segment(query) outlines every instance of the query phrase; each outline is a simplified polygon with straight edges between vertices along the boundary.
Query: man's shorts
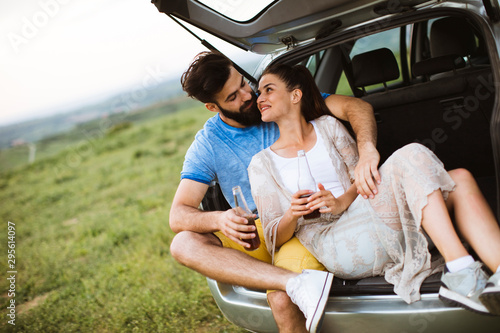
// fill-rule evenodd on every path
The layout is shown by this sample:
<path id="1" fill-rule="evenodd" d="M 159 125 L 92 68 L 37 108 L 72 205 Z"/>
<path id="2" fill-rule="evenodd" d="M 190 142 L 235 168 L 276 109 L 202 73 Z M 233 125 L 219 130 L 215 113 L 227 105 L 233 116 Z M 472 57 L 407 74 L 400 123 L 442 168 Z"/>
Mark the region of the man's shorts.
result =
<path id="1" fill-rule="evenodd" d="M 304 269 L 325 270 L 324 266 L 304 247 L 296 237 L 294 237 L 282 245 L 279 251 L 275 252 L 274 265 L 283 268 L 299 273 Z M 224 247 L 235 249 L 245 253 L 257 259 L 271 264 L 272 260 L 271 256 L 268 251 L 265 243 L 263 230 L 259 219 L 255 220 L 255 221 L 261 244 L 259 248 L 253 251 L 248 251 L 242 246 L 229 239 L 221 232 L 214 233 L 219 239 Z"/>

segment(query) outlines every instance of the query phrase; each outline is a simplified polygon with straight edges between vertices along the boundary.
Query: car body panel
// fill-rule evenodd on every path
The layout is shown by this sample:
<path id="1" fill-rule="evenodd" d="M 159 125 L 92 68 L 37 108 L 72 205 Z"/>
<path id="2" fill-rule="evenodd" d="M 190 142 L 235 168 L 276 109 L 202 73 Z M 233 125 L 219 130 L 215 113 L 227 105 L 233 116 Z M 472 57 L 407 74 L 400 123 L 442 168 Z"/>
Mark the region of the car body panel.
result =
<path id="1" fill-rule="evenodd" d="M 464 309 L 444 306 L 436 293 L 422 295 L 421 301 L 410 304 L 405 303 L 401 298 L 395 295 L 361 296 L 330 296 L 325 311 L 323 326 L 329 332 L 355 333 L 370 332 L 398 333 L 405 332 L 423 332 L 427 333 L 458 332 L 465 332 L 498 333 L 500 328 L 500 317 L 486 316 L 473 313 Z M 220 283 L 211 279 L 206 279 L 216 302 L 228 320 L 253 332 L 279 332 L 266 299 L 266 293 Z"/>

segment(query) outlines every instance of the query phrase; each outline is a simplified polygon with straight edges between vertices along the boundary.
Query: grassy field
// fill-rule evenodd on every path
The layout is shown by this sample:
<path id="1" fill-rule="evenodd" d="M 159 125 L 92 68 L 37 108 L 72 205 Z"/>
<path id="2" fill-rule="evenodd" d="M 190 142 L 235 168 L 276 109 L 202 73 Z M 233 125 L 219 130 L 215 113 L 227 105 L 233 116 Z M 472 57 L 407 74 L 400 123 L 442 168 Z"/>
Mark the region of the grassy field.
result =
<path id="1" fill-rule="evenodd" d="M 169 207 L 178 183 L 184 155 L 196 132 L 211 114 L 198 103 L 195 107 L 140 122 L 101 123 L 97 132 L 29 165 L 18 165 L 0 174 L 0 251 L 3 257 L 0 261 L 0 296 L 1 314 L 0 331 L 15 332 L 244 332 L 223 318 L 211 296 L 204 277 L 176 263 L 169 254 L 169 243 L 174 235 L 168 226 Z M 8 221 L 15 225 L 15 267 L 8 268 Z M 15 277 L 15 297 L 8 297 L 12 286 L 6 278 L 6 271 L 17 270 Z M 15 299 L 15 326 L 10 325 L 7 306 Z"/>
<path id="2" fill-rule="evenodd" d="M 63 132 L 53 132 L 31 146 L 36 148 L 35 160 L 41 158 L 52 157 L 64 149 L 76 144 L 82 144 L 82 141 L 92 141 L 103 136 L 108 133 L 122 128 L 130 123 L 137 124 L 141 124 L 177 111 L 190 108 L 199 104 L 198 102 L 186 97 L 179 97 L 170 99 L 160 103 L 154 104 L 146 108 L 138 109 L 131 112 L 114 113 L 105 118 L 100 118 L 78 124 L 74 130 Z M 25 144 L 7 149 L 0 149 L 0 172 L 16 168 L 29 162 L 30 146 Z M 45 132 L 53 128 L 57 128 L 57 123 L 53 123 L 55 117 L 52 117 L 45 121 L 39 120 L 40 126 L 47 126 L 47 129 L 38 131 Z M 16 132 L 18 137 L 25 138 L 31 133 L 27 130 L 21 131 Z"/>

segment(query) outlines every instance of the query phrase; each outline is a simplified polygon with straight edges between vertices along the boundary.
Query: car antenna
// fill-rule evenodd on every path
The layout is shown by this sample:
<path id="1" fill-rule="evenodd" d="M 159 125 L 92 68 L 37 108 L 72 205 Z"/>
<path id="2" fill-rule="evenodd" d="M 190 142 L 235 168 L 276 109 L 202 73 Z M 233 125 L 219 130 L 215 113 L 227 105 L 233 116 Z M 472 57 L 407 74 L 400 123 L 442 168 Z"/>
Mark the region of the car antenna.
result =
<path id="1" fill-rule="evenodd" d="M 221 52 L 206 40 L 201 38 L 190 30 L 173 16 L 171 14 L 167 14 L 171 19 L 182 27 L 201 42 L 202 46 L 203 45 L 211 51 L 217 52 L 223 54 L 222 52 Z M 253 84 L 257 87 L 258 83 L 256 79 L 242 68 L 231 60 L 233 67 Z"/>

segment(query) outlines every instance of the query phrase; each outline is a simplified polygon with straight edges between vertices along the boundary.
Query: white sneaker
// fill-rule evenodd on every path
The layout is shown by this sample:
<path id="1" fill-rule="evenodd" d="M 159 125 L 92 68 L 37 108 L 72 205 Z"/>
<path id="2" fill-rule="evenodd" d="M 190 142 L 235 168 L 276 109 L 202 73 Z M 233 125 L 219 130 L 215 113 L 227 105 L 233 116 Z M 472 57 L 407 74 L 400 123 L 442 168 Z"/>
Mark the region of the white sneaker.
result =
<path id="1" fill-rule="evenodd" d="M 333 278 L 333 274 L 325 271 L 309 270 L 303 270 L 302 274 L 288 281 L 286 287 L 286 291 L 292 302 L 296 304 L 304 314 L 306 318 L 306 328 L 309 332 L 314 333 L 320 329 Z"/>
<path id="2" fill-rule="evenodd" d="M 487 282 L 484 291 L 478 296 L 481 301 L 490 312 L 492 314 L 500 316 L 500 272 L 497 272 L 490 277 Z"/>
<path id="3" fill-rule="evenodd" d="M 440 287 L 439 294 L 440 299 L 446 303 L 453 306 L 459 306 L 472 311 L 483 314 L 490 314 L 488 310 L 479 299 L 479 296 L 484 289 L 488 278 L 486 274 L 481 268 L 482 264 L 476 261 L 467 267 L 457 272 L 445 272 L 441 278 L 442 286 Z"/>

